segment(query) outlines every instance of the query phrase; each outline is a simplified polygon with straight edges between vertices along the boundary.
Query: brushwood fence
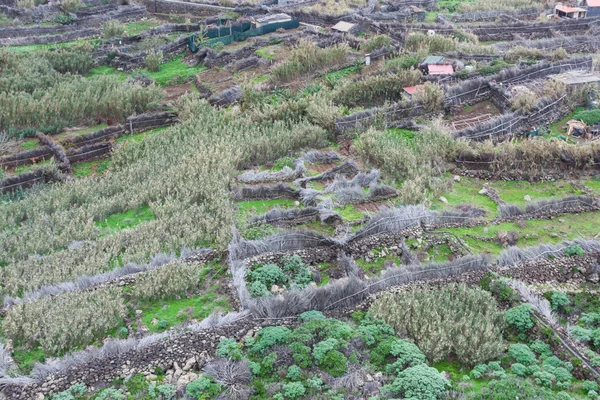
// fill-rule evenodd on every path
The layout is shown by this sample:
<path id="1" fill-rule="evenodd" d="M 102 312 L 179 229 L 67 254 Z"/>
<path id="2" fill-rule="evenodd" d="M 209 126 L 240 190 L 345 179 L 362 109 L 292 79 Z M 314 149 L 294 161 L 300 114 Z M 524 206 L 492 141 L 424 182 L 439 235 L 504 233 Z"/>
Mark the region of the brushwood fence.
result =
<path id="1" fill-rule="evenodd" d="M 445 91 L 444 102 L 445 107 L 450 107 L 478 102 L 490 98 L 492 91 L 489 84 L 490 80 L 505 86 L 543 78 L 549 75 L 558 74 L 574 70 L 589 70 L 592 66 L 592 57 L 587 56 L 568 59 L 553 63 L 545 61 L 524 69 L 513 68 L 505 70 L 488 77 L 481 77 L 465 81 L 455 85 L 446 87 Z M 338 118 L 335 125 L 338 138 L 345 139 L 350 135 L 359 133 L 376 124 L 385 127 L 389 127 L 403 120 L 423 114 L 424 110 L 419 104 L 413 101 L 399 102 L 387 108 L 376 108 L 365 110 L 346 116 Z"/>

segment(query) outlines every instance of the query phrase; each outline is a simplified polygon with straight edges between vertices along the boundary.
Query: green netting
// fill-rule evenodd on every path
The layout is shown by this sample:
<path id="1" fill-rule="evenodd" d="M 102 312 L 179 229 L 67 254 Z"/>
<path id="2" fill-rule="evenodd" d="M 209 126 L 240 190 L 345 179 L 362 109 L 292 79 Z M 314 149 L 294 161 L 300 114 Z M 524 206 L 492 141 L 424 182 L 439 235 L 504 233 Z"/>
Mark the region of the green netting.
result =
<path id="1" fill-rule="evenodd" d="M 299 27 L 299 20 L 289 20 L 291 21 L 277 22 L 261 26 L 254 29 L 250 29 L 250 23 L 244 23 L 228 27 L 222 27 L 210 30 L 205 34 L 206 40 L 198 47 L 196 43 L 198 35 L 196 34 L 188 37 L 188 48 L 194 53 L 198 51 L 200 47 L 209 46 L 217 42 L 221 42 L 225 45 L 231 44 L 234 41 L 243 41 L 250 37 L 259 36 L 269 33 L 275 32 L 276 30 L 281 28 L 286 29 L 294 29 Z"/>

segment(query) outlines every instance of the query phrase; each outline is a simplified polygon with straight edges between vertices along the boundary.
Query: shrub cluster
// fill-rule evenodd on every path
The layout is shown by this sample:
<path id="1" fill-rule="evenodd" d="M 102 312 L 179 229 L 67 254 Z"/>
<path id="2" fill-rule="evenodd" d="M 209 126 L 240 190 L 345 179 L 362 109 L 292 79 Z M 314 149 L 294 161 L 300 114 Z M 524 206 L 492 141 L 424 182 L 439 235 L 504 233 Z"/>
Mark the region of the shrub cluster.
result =
<path id="1" fill-rule="evenodd" d="M 269 292 L 273 285 L 277 285 L 281 287 L 294 288 L 301 289 L 307 287 L 312 280 L 312 275 L 305 264 L 299 256 L 296 255 L 292 256 L 284 256 L 281 267 L 274 264 L 268 264 L 257 267 L 249 273 L 249 279 L 248 286 L 251 295 L 255 297 L 261 297 L 269 295 Z"/>
<path id="2" fill-rule="evenodd" d="M 74 279 L 81 275 L 94 275 L 131 262 L 146 262 L 156 254 L 180 251 L 182 247 L 195 247 L 202 242 L 223 250 L 230 242 L 234 213 L 227 184 L 236 173 L 236 169 L 278 158 L 304 147 L 321 148 L 327 135 L 323 130 L 307 123 L 289 125 L 279 122 L 262 124 L 215 110 L 204 101 L 200 102 L 192 95 L 183 99 L 178 108 L 181 124 L 138 142 L 132 142 L 113 153 L 113 164 L 100 180 L 78 180 L 57 184 L 2 207 L 0 211 L 0 262 L 7 265 L 0 270 L 3 294 L 15 294 L 41 286 Z M 153 220 L 143 222 L 130 229 L 120 230 L 105 234 L 99 225 L 108 216 L 138 208 L 146 203 L 156 216 Z"/>
<path id="3" fill-rule="evenodd" d="M 253 377 L 252 383 L 256 395 L 268 394 L 269 398 L 280 399 L 333 397 L 342 389 L 349 395 L 362 396 L 362 391 L 356 380 L 363 379 L 368 370 L 382 371 L 389 375 L 390 383 L 381 388 L 382 393 L 399 398 L 439 399 L 449 387 L 449 382 L 434 369 L 425 365 L 425 356 L 416 345 L 394 336 L 394 330 L 384 322 L 363 313 L 355 313 L 356 324 L 328 318 L 318 311 L 310 311 L 299 315 L 300 325 L 293 329 L 281 326 L 266 327 L 241 342 L 228 338 L 222 339 L 217 348 L 217 356 L 227 359 L 231 368 L 239 363 L 248 365 Z M 202 383 L 203 391 L 194 391 L 193 396 L 217 396 L 216 390 L 210 393 L 211 381 L 206 379 Z M 326 386 L 322 380 L 323 372 L 330 375 Z M 273 376 L 278 376 L 277 383 L 270 383 Z M 194 384 L 193 390 L 200 385 Z M 191 390 L 189 384 L 186 393 Z"/>
<path id="4" fill-rule="evenodd" d="M 202 272 L 204 267 L 194 263 L 189 263 L 181 261 L 177 261 L 151 271 L 140 274 L 135 283 L 135 287 L 133 291 L 133 296 L 140 299 L 163 298 L 171 298 L 178 295 L 182 295 L 189 290 L 197 289 L 203 279 Z"/>
<path id="5" fill-rule="evenodd" d="M 301 39 L 298 45 L 292 51 L 289 57 L 284 61 L 275 66 L 272 70 L 272 74 L 275 80 L 282 82 L 290 81 L 304 74 L 310 73 L 322 68 L 328 67 L 344 62 L 349 47 L 345 44 L 339 44 L 332 47 L 324 48 L 319 48 L 311 41 Z"/>
<path id="6" fill-rule="evenodd" d="M 440 289 L 434 288 L 415 289 L 397 294 L 387 295 L 375 301 L 370 310 L 376 318 L 382 319 L 391 325 L 399 335 L 413 339 L 418 347 L 433 361 L 438 361 L 446 358 L 451 354 L 455 355 L 460 362 L 467 365 L 473 365 L 495 357 L 502 352 L 504 345 L 502 337 L 503 323 L 502 313 L 498 309 L 492 295 L 480 289 L 469 288 L 464 285 L 450 285 Z"/>
<path id="7" fill-rule="evenodd" d="M 372 105 L 373 103 L 382 104 L 386 101 L 396 100 L 403 97 L 404 91 L 404 87 L 416 85 L 420 80 L 423 74 L 418 70 L 414 69 L 410 69 L 397 74 L 392 74 L 376 75 L 352 82 L 347 82 L 339 86 L 334 92 L 332 96 L 335 103 L 350 107 L 355 107 L 361 105 Z"/>
<path id="8" fill-rule="evenodd" d="M 102 289 L 94 291 L 69 294 L 62 294 L 52 298 L 44 298 L 34 301 L 17 304 L 10 308 L 2 324 L 2 329 L 6 337 L 10 339 L 29 347 L 33 347 L 38 343 L 46 351 L 51 354 L 57 354 L 77 346 L 88 345 L 108 330 L 116 327 L 125 315 L 124 301 L 119 292 L 107 289 Z"/>
<path id="9" fill-rule="evenodd" d="M 410 142 L 399 136 L 389 132 L 370 129 L 353 142 L 353 149 L 360 158 L 366 163 L 380 168 L 382 172 L 390 178 L 403 183 L 399 193 L 400 201 L 405 204 L 420 204 L 431 194 L 435 195 L 444 189 L 442 181 L 436 177 L 439 166 L 447 160 L 455 157 L 457 150 L 457 144 L 441 124 L 434 123 L 421 130 L 418 135 L 414 135 L 414 140 Z"/>

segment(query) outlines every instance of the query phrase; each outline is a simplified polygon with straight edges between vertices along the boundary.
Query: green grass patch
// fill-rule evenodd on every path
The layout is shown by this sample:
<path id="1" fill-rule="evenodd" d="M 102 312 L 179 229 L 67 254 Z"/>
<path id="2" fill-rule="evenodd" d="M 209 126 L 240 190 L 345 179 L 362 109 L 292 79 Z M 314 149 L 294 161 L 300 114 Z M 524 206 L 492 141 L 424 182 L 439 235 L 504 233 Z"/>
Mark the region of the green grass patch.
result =
<path id="1" fill-rule="evenodd" d="M 482 189 L 485 182 L 481 180 L 472 178 L 461 177 L 459 182 L 452 182 L 452 188 L 446 192 L 442 193 L 440 197 L 444 197 L 448 200 L 448 204 L 443 203 L 439 198 L 433 201 L 432 208 L 433 209 L 443 210 L 452 208 L 461 204 L 471 204 L 480 208 L 486 211 L 488 217 L 493 217 L 497 215 L 497 205 L 486 195 L 479 194 L 479 191 Z"/>
<path id="2" fill-rule="evenodd" d="M 580 181 L 583 184 L 590 189 L 591 189 L 599 194 L 600 194 L 600 176 L 594 176 L 588 179 Z"/>
<path id="3" fill-rule="evenodd" d="M 152 72 L 145 69 L 141 70 L 141 72 L 149 76 L 155 80 L 158 85 L 165 86 L 175 83 L 182 83 L 185 78 L 192 77 L 196 75 L 207 68 L 200 64 L 196 66 L 190 66 L 183 62 L 183 58 L 184 54 L 181 54 L 171 61 L 169 61 L 161 65 L 159 72 Z"/>
<path id="4" fill-rule="evenodd" d="M 104 234 L 109 234 L 124 229 L 135 227 L 142 222 L 154 219 L 154 213 L 147 204 L 136 209 L 129 210 L 118 214 L 112 214 L 102 221 L 96 222 L 96 225 L 101 228 Z"/>
<path id="5" fill-rule="evenodd" d="M 12 357 L 16 364 L 19 368 L 21 373 L 26 375 L 30 373 L 35 363 L 40 362 L 44 362 L 46 358 L 46 354 L 42 349 L 39 348 L 30 350 L 20 349 L 15 349 Z"/>
<path id="6" fill-rule="evenodd" d="M 557 136 L 563 135 L 563 136 L 567 134 L 566 122 L 574 118 L 575 114 L 585 110 L 585 107 L 577 107 L 574 111 L 566 116 L 560 120 L 548 126 L 550 130 L 552 136 L 556 137 Z"/>
<path id="7" fill-rule="evenodd" d="M 102 124 L 98 124 L 91 126 L 87 127 L 70 129 L 67 133 L 67 134 L 78 135 L 82 135 L 95 132 L 105 128 L 109 126 L 108 125 L 107 123 L 100 123 Z"/>
<path id="8" fill-rule="evenodd" d="M 33 170 L 44 167 L 44 166 L 48 166 L 51 164 L 52 160 L 44 160 L 37 163 L 22 165 L 15 168 L 14 175 L 18 175 L 33 171 Z"/>
<path id="9" fill-rule="evenodd" d="M 158 22 L 152 21 L 136 21 L 129 23 L 125 24 L 125 31 L 128 36 L 134 36 L 139 34 L 145 31 L 156 27 L 162 24 Z"/>
<path id="10" fill-rule="evenodd" d="M 245 201 L 237 202 L 239 213 L 263 214 L 269 210 L 277 206 L 281 208 L 286 208 L 293 207 L 294 200 L 290 199 L 271 199 L 269 200 L 261 200 Z"/>
<path id="11" fill-rule="evenodd" d="M 322 223 L 319 221 L 312 221 L 314 222 L 307 223 L 300 226 L 302 228 L 303 228 L 317 232 L 323 234 L 327 236 L 331 236 L 335 233 L 335 229 L 333 226 Z"/>
<path id="12" fill-rule="evenodd" d="M 205 318 L 215 311 L 230 311 L 231 309 L 227 297 L 223 296 L 219 296 L 213 292 L 209 292 L 204 294 L 178 300 L 156 300 L 147 302 L 140 306 L 142 313 L 142 323 L 152 332 L 159 332 L 192 319 L 201 320 Z M 154 319 L 160 322 L 155 324 L 151 323 Z M 166 323 L 161 324 L 160 321 L 166 321 Z"/>
<path id="13" fill-rule="evenodd" d="M 330 72 L 324 75 L 324 79 L 332 86 L 334 86 L 341 80 L 345 78 L 351 74 L 357 72 L 361 70 L 362 66 L 357 64 L 352 66 L 348 67 L 335 71 Z"/>
<path id="14" fill-rule="evenodd" d="M 128 76 L 128 74 L 122 71 L 120 71 L 115 68 L 103 65 L 101 65 L 96 67 L 89 70 L 87 77 L 97 76 L 104 75 L 113 75 L 118 76 L 119 79 L 125 81 Z"/>
<path id="15" fill-rule="evenodd" d="M 131 135 L 124 135 L 116 139 L 116 142 L 122 143 L 131 142 L 140 142 L 145 139 L 145 138 L 158 132 L 168 129 L 168 127 L 160 127 L 158 128 L 157 128 L 142 132 Z"/>
<path id="16" fill-rule="evenodd" d="M 538 182 L 532 183 L 525 181 L 497 181 L 492 183 L 492 187 L 498 191 L 501 199 L 511 204 L 524 205 L 529 203 L 523 199 L 527 195 L 531 196 L 532 201 L 554 197 L 564 197 L 575 194 L 582 194 L 581 191 L 575 188 L 569 183 L 563 181 L 553 182 Z"/>
<path id="17" fill-rule="evenodd" d="M 415 132 L 411 130 L 405 129 L 395 128 L 394 128 L 386 130 L 393 136 L 399 138 L 403 140 L 404 140 L 412 145 L 414 141 Z"/>
<path id="18" fill-rule="evenodd" d="M 353 221 L 362 219 L 364 215 L 361 211 L 356 209 L 354 205 L 348 204 L 343 207 L 338 207 L 334 208 L 334 211 L 338 213 L 345 221 Z"/>
<path id="19" fill-rule="evenodd" d="M 37 139 L 28 139 L 30 140 L 25 140 L 20 146 L 22 150 L 27 151 L 29 151 L 37 149 L 40 147 L 39 143 Z"/>
<path id="20" fill-rule="evenodd" d="M 272 45 L 264 47 L 257 49 L 255 53 L 259 56 L 266 59 L 273 59 L 276 53 L 280 50 L 281 46 L 279 45 Z"/>
<path id="21" fill-rule="evenodd" d="M 386 261 L 393 261 L 397 265 L 401 265 L 401 260 L 397 257 L 389 255 L 379 258 L 374 261 L 368 262 L 363 259 L 357 259 L 356 262 L 359 266 L 367 275 L 372 276 L 378 276 L 382 271 L 386 269 L 385 265 Z"/>
<path id="22" fill-rule="evenodd" d="M 444 244 L 437 245 L 430 248 L 427 253 L 428 253 L 431 262 L 447 262 L 453 254 L 450 247 L 447 243 L 442 243 Z"/>
<path id="23" fill-rule="evenodd" d="M 572 240 L 576 238 L 591 238 L 600 233 L 600 213 L 588 212 L 589 213 L 571 214 L 562 216 L 553 220 L 531 220 L 520 222 L 512 222 L 483 226 L 464 228 L 448 228 L 443 230 L 456 234 L 474 253 L 487 252 L 496 256 L 506 248 L 498 244 L 471 238 L 465 235 L 469 234 L 482 237 L 496 238 L 500 232 L 518 232 L 517 247 L 529 247 L 547 243 L 554 244 L 567 240 Z"/>
<path id="24" fill-rule="evenodd" d="M 74 176 L 79 178 L 93 175 L 96 176 L 100 175 L 106 171 L 109 167 L 112 161 L 111 158 L 105 158 L 107 159 L 89 161 L 73 165 L 72 167 Z"/>

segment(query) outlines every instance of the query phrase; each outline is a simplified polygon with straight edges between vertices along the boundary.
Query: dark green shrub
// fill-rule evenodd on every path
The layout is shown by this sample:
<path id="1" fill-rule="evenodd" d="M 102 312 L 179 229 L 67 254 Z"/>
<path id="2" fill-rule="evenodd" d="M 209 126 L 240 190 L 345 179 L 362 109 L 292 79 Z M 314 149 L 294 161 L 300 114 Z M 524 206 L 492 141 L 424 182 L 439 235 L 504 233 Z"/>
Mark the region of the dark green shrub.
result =
<path id="1" fill-rule="evenodd" d="M 231 360 L 241 360 L 243 357 L 240 344 L 234 339 L 230 338 L 223 338 L 217 346 L 216 353 L 217 357 L 227 358 Z"/>
<path id="2" fill-rule="evenodd" d="M 302 372 L 301 368 L 295 365 L 291 365 L 293 366 L 288 367 L 287 374 L 288 375 L 286 375 L 288 379 L 295 381 L 299 379 Z"/>
<path id="3" fill-rule="evenodd" d="M 162 330 L 164 330 L 168 328 L 168 322 L 165 320 L 160 320 L 157 325 L 158 328 Z"/>
<path id="4" fill-rule="evenodd" d="M 56 24 L 65 25 L 72 23 L 73 21 L 72 17 L 68 14 L 64 13 L 57 13 L 54 19 L 54 21 Z"/>
<path id="5" fill-rule="evenodd" d="M 312 310 L 303 313 L 298 316 L 300 317 L 298 317 L 300 321 L 305 322 L 316 319 L 326 319 L 322 312 L 316 310 Z"/>
<path id="6" fill-rule="evenodd" d="M 526 337 L 526 332 L 533 327 L 534 323 L 532 319 L 530 314 L 531 310 L 531 306 L 527 304 L 524 304 L 519 306 L 511 308 L 505 312 L 504 317 L 506 322 L 519 333 L 519 336 L 523 341 Z"/>
<path id="7" fill-rule="evenodd" d="M 524 377 L 528 375 L 528 371 L 527 367 L 522 364 L 518 363 L 515 363 L 511 365 L 511 372 L 520 377 Z"/>
<path id="8" fill-rule="evenodd" d="M 319 360 L 315 355 L 315 359 L 317 359 L 317 365 L 324 371 L 330 374 L 335 377 L 341 377 L 346 373 L 347 369 L 347 359 L 342 353 L 337 350 L 328 350 Z"/>
<path id="9" fill-rule="evenodd" d="M 594 381 L 584 381 L 581 388 L 585 392 L 593 391 L 598 392 L 598 384 Z"/>
<path id="10" fill-rule="evenodd" d="M 537 339 L 532 343 L 530 344 L 530 348 L 542 359 L 552 356 L 552 352 L 549 345 L 546 343 L 538 339 Z"/>
<path id="11" fill-rule="evenodd" d="M 292 382 L 284 385 L 282 389 L 283 395 L 287 398 L 293 399 L 302 397 L 306 392 L 306 390 L 303 384 L 299 382 Z"/>
<path id="12" fill-rule="evenodd" d="M 554 399 L 554 393 L 544 388 L 534 386 L 528 379 L 509 378 L 496 381 L 492 381 L 478 393 L 473 396 L 473 400 L 495 400 L 520 399 Z"/>
<path id="13" fill-rule="evenodd" d="M 186 395 L 194 399 L 198 399 L 202 396 L 207 396 L 208 398 L 215 397 L 222 391 L 222 387 L 214 382 L 208 376 L 203 376 L 191 382 L 187 385 L 185 391 Z"/>
<path id="14" fill-rule="evenodd" d="M 290 345 L 290 347 L 293 351 L 292 357 L 299 366 L 303 368 L 308 368 L 312 365 L 313 361 L 312 354 L 310 347 L 298 342 L 295 342 Z"/>
<path id="15" fill-rule="evenodd" d="M 597 109 L 593 110 L 586 110 L 578 112 L 573 116 L 573 119 L 581 121 L 589 125 L 592 125 L 600 122 L 600 110 Z M 585 254 L 579 245 L 576 244 L 568 247 L 567 250 L 571 247 L 576 246 L 581 250 L 581 254 L 576 254 L 579 255 Z M 569 256 L 566 250 L 565 254 Z"/>
<path id="16" fill-rule="evenodd" d="M 357 329 L 358 333 L 358 337 L 360 337 L 366 345 L 371 346 L 376 343 L 380 342 L 384 337 L 391 336 L 395 334 L 393 328 L 382 320 L 374 318 L 369 315 L 367 315 L 360 323 L 359 327 Z"/>
<path id="17" fill-rule="evenodd" d="M 434 368 L 428 367 L 427 365 L 421 364 L 402 371 L 392 383 L 382 387 L 382 392 L 387 392 L 391 393 L 396 397 L 424 400 L 435 400 L 440 399 L 445 392 L 447 387 L 449 386 L 449 382 Z"/>
<path id="18" fill-rule="evenodd" d="M 548 372 L 544 371 L 538 371 L 533 374 L 536 384 L 547 388 L 551 388 L 555 380 L 555 376 L 552 374 Z"/>
<path id="19" fill-rule="evenodd" d="M 498 279 L 491 282 L 489 286 L 489 290 L 500 303 L 510 305 L 518 303 L 519 297 L 517 293 L 504 281 L 500 279 Z"/>
<path id="20" fill-rule="evenodd" d="M 263 282 L 258 281 L 254 281 L 248 286 L 248 290 L 251 296 L 256 297 L 265 297 L 270 295 L 271 293 L 267 287 Z"/>
<path id="21" fill-rule="evenodd" d="M 401 340 L 399 340 L 392 344 L 390 351 L 391 356 L 398 357 L 393 364 L 386 366 L 386 372 L 389 373 L 398 374 L 406 368 L 415 366 L 420 364 L 424 364 L 426 357 L 415 344 Z"/>
<path id="22" fill-rule="evenodd" d="M 251 351 L 255 353 L 259 353 L 263 354 L 267 349 L 276 344 L 285 344 L 290 337 L 291 332 L 288 328 L 280 326 L 269 326 L 261 329 L 258 333 L 258 338 L 254 344 L 251 348 Z"/>
<path id="23" fill-rule="evenodd" d="M 268 288 L 279 282 L 286 281 L 286 276 L 280 267 L 274 264 L 268 264 L 258 268 L 251 272 L 251 280 L 254 282 L 261 282 Z"/>
<path id="24" fill-rule="evenodd" d="M 537 360 L 535 355 L 526 344 L 511 344 L 509 347 L 509 354 L 516 362 L 526 366 L 537 364 Z"/>

